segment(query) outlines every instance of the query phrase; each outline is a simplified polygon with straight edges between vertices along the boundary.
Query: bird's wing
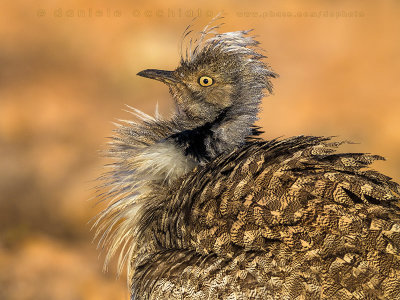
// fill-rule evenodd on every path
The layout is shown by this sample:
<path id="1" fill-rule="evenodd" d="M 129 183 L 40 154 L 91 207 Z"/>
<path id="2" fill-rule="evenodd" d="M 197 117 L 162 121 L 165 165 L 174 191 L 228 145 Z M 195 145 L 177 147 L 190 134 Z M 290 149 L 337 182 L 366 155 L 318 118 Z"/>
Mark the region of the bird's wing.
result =
<path id="1" fill-rule="evenodd" d="M 269 283 L 275 281 L 271 288 L 281 287 L 279 295 L 289 296 L 293 299 L 309 290 L 328 297 L 362 298 L 370 295 L 384 299 L 400 299 L 400 210 L 398 206 L 399 185 L 386 176 L 366 168 L 375 160 L 384 158 L 378 156 L 359 153 L 335 153 L 336 148 L 342 143 L 332 142 L 327 138 L 301 136 L 293 138 L 262 143 L 253 143 L 194 172 L 185 179 L 173 198 L 181 204 L 182 213 L 176 219 L 176 230 L 185 248 L 191 248 L 203 255 L 215 254 L 224 258 L 236 257 L 239 252 L 259 253 L 257 260 L 252 262 L 252 276 Z"/>

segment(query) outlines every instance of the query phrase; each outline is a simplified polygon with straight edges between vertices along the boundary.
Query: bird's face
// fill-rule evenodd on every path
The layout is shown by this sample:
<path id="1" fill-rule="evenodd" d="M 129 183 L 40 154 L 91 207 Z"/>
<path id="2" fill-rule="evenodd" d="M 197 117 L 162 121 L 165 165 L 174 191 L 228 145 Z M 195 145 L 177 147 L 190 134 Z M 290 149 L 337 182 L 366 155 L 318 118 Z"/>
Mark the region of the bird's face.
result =
<path id="1" fill-rule="evenodd" d="M 200 50 L 192 55 L 190 59 L 182 60 L 180 65 L 175 71 L 165 71 L 153 69 L 149 69 L 139 72 L 138 75 L 149 78 L 158 80 L 168 85 L 171 93 L 176 103 L 178 112 L 183 113 L 193 120 L 201 121 L 199 123 L 211 122 L 217 118 L 222 112 L 233 107 L 241 109 L 240 106 L 257 106 L 263 94 L 262 89 L 271 87 L 267 76 L 273 77 L 274 73 L 270 72 L 264 64 L 258 60 L 263 56 L 246 47 L 246 41 L 250 46 L 256 43 L 244 35 L 248 32 L 235 32 L 220 35 L 213 39 Z"/>
<path id="2" fill-rule="evenodd" d="M 178 110 L 195 119 L 202 119 L 206 121 L 212 120 L 223 110 L 232 106 L 235 98 L 234 95 L 240 83 L 235 74 L 237 71 L 232 66 L 232 61 L 229 63 L 220 59 L 204 63 L 193 63 L 189 65 L 183 64 L 174 71 L 165 71 L 150 69 L 139 72 L 138 75 L 158 80 L 163 82 L 168 85 L 171 93 L 177 105 Z"/>

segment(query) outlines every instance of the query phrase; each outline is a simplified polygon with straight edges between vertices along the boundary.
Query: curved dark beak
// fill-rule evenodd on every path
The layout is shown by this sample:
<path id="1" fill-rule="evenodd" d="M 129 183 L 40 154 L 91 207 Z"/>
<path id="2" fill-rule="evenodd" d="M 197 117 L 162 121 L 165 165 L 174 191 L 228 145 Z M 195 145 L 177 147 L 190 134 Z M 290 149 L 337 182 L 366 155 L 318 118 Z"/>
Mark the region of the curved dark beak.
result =
<path id="1" fill-rule="evenodd" d="M 165 83 L 175 83 L 176 81 L 176 79 L 173 71 L 168 71 L 153 69 L 145 69 L 147 70 L 140 71 L 137 75 L 148 78 L 158 80 Z"/>

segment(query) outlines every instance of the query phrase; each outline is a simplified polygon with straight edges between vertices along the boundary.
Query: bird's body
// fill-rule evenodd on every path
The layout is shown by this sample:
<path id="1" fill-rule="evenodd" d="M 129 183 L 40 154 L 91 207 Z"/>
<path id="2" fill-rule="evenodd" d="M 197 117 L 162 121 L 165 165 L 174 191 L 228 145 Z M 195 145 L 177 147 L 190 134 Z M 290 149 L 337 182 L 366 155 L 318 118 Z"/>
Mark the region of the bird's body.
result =
<path id="1" fill-rule="evenodd" d="M 177 105 L 177 113 L 170 121 L 157 117 L 153 118 L 135 111 L 141 122 L 130 122 L 119 126 L 109 152 L 116 160 L 110 172 L 105 175 L 106 198 L 114 199 L 108 208 L 100 215 L 97 223 L 102 244 L 108 247 L 107 261 L 121 247 L 120 266 L 127 262 L 132 299 L 400 299 L 400 210 L 398 204 L 399 186 L 388 177 L 366 168 L 380 156 L 357 153 L 335 153 L 341 143 L 327 138 L 302 136 L 281 140 L 263 141 L 256 136 L 260 133 L 254 124 L 264 89 L 272 90 L 268 78 L 277 75 L 259 60 L 263 57 L 253 49 L 257 43 L 243 31 L 218 35 L 202 43 L 174 72 L 147 70 L 138 74 L 168 83 Z"/>

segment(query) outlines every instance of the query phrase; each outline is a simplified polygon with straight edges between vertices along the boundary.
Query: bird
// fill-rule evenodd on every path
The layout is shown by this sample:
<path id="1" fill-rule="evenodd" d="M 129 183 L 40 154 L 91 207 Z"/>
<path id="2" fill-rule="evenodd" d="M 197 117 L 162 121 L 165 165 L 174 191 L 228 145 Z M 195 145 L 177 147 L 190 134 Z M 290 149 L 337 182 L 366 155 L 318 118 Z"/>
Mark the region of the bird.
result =
<path id="1" fill-rule="evenodd" d="M 100 248 L 106 252 L 105 267 L 114 256 L 118 256 L 118 273 L 127 268 L 130 299 L 400 299 L 400 186 L 391 178 L 371 168 L 373 161 L 385 159 L 377 154 L 340 152 L 340 146 L 353 142 L 339 140 L 335 137 L 299 136 L 266 140 L 261 137 L 262 129 L 255 124 L 262 99 L 272 93 L 272 80 L 279 77 L 265 61 L 265 55 L 252 31 L 247 30 L 219 33 L 221 25 L 215 19 L 199 32 L 194 32 L 190 24 L 181 38 L 181 56 L 179 66 L 173 71 L 146 69 L 136 75 L 160 81 L 167 85 L 175 106 L 172 116 L 164 119 L 157 111 L 153 117 L 130 106 L 129 110 L 135 119 L 119 121 L 105 154 L 114 160 L 100 179 L 98 198 L 110 203 L 96 218 L 94 224 Z"/>

